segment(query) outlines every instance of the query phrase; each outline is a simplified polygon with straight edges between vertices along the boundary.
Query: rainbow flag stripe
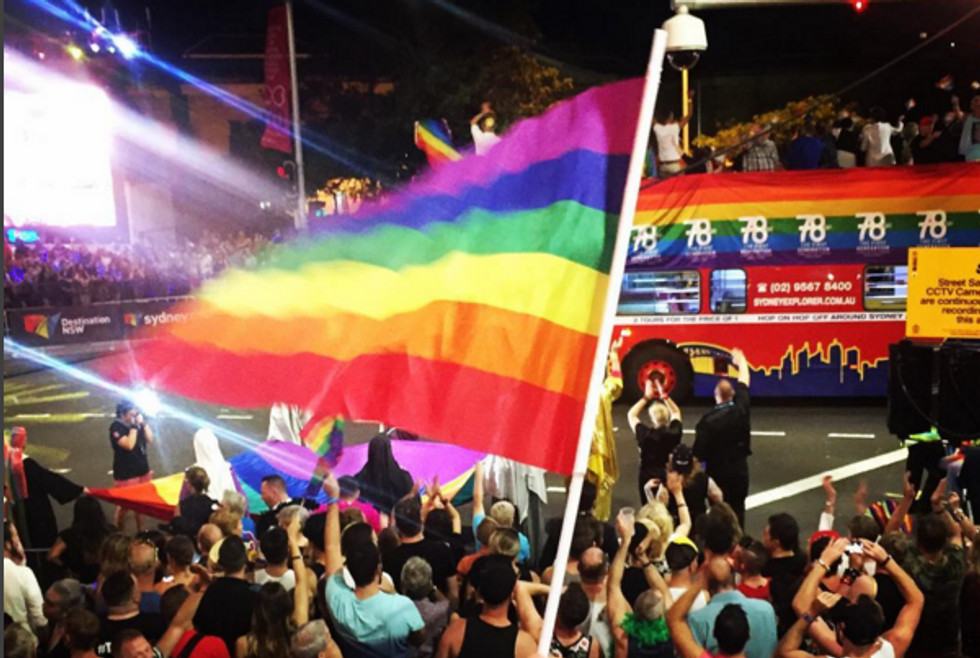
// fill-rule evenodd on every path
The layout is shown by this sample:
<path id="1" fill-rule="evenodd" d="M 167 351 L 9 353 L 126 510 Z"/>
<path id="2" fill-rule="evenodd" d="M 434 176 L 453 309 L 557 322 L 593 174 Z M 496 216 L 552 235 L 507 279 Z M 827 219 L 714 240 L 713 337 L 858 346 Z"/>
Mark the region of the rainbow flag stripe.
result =
<path id="1" fill-rule="evenodd" d="M 431 167 L 435 168 L 450 162 L 461 160 L 462 156 L 452 145 L 452 140 L 442 122 L 430 119 L 416 122 L 415 131 L 415 140 L 417 148 L 425 153 Z"/>
<path id="2" fill-rule="evenodd" d="M 338 462 L 343 449 L 343 443 L 345 424 L 343 418 L 335 417 L 329 417 L 311 420 L 303 429 L 301 433 L 301 439 L 308 448 L 327 462 L 335 466 Z"/>
<path id="3" fill-rule="evenodd" d="M 239 407 L 257 407 L 279 402 L 299 405 L 319 415 L 374 419 L 416 434 L 499 455 L 562 473 L 570 473 L 595 350 L 643 84 L 639 79 L 593 89 L 539 117 L 519 124 L 488 154 L 447 164 L 383 203 L 333 223 L 314 238 L 281 251 L 275 261 L 259 271 L 233 271 L 204 287 L 185 311 L 192 318 L 186 325 L 171 325 L 166 335 L 138 346 L 115 375 L 194 398 Z"/>

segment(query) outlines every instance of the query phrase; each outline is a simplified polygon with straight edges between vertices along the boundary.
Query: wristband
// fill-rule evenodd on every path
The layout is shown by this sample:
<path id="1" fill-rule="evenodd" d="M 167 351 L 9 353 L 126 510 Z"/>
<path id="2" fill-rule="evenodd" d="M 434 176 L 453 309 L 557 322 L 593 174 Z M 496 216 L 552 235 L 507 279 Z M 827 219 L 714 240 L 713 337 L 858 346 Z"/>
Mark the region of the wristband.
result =
<path id="1" fill-rule="evenodd" d="M 302 560 L 304 560 L 303 559 L 302 555 L 296 555 L 291 557 L 291 561 Z"/>
<path id="2" fill-rule="evenodd" d="M 801 618 L 809 625 L 812 625 L 815 621 L 815 619 L 806 612 L 805 612 L 801 614 Z"/>
<path id="3" fill-rule="evenodd" d="M 326 499 L 326 504 L 329 505 L 335 505 L 339 504 L 340 500 L 339 498 L 333 498 L 328 496 Z"/>
<path id="4" fill-rule="evenodd" d="M 822 567 L 828 572 L 830 571 L 830 566 L 829 566 L 821 559 L 816 559 L 816 564 Z"/>
<path id="5" fill-rule="evenodd" d="M 889 563 L 893 561 L 891 560 L 893 559 L 891 555 L 888 555 L 886 559 L 879 565 L 882 569 L 886 568 Z"/>

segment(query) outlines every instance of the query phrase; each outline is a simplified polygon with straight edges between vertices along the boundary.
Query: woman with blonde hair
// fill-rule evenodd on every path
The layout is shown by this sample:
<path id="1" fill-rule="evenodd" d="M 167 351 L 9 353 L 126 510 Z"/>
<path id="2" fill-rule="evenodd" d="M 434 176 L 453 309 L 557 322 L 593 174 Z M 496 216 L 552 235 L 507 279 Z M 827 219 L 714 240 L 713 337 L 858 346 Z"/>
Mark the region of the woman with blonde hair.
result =
<path id="1" fill-rule="evenodd" d="M 671 453 L 681 442 L 683 435 L 682 415 L 680 409 L 669 397 L 659 380 L 655 383 L 648 380 L 644 397 L 633 406 L 628 413 L 628 418 L 631 428 L 635 433 L 640 453 L 639 484 L 640 500 L 644 501 L 644 490 L 650 480 L 661 482 L 665 481 L 668 460 Z M 653 426 L 644 425 L 640 417 L 646 408 Z"/>

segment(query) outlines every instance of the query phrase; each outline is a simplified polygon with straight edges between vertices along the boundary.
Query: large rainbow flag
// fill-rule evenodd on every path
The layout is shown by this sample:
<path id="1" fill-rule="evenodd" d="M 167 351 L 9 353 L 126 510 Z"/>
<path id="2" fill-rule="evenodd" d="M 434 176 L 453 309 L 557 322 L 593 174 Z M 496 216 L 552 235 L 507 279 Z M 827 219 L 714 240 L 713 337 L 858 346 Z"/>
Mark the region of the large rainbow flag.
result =
<path id="1" fill-rule="evenodd" d="M 134 346 L 111 375 L 204 401 L 246 408 L 286 402 L 320 414 L 372 419 L 421 435 L 567 474 L 571 472 L 607 290 L 613 249 L 644 81 L 631 80 L 591 90 L 517 126 L 486 156 L 473 156 L 446 165 L 374 207 L 332 222 L 327 231 L 281 250 L 274 262 L 257 271 L 234 270 L 207 284 L 185 309 L 188 324 L 170 326 L 164 336 Z"/>
<path id="2" fill-rule="evenodd" d="M 261 513 L 267 509 L 259 494 L 262 479 L 273 472 L 284 478 L 290 497 L 301 497 L 307 494 L 309 482 L 314 476 L 320 457 L 307 447 L 281 441 L 268 441 L 232 458 L 229 462 L 249 502 L 250 513 Z M 472 494 L 471 484 L 475 464 L 485 457 L 486 453 L 421 441 L 392 441 L 393 452 L 400 465 L 427 483 L 438 477 L 442 492 L 456 504 L 467 502 Z M 174 508 L 179 502 L 184 476 L 182 472 L 131 487 L 91 490 L 91 495 L 110 503 L 167 521 L 173 518 Z M 367 460 L 367 443 L 345 448 L 345 458 L 334 471 L 337 476 L 356 475 Z M 321 490 L 313 498 L 326 502 Z"/>

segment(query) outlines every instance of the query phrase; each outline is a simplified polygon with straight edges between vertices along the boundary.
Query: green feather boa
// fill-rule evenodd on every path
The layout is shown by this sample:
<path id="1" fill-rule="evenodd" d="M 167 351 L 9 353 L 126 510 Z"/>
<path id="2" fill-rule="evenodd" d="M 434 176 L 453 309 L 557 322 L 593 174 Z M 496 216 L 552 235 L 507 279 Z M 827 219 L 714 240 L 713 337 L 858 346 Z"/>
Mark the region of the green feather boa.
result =
<path id="1" fill-rule="evenodd" d="M 627 636 L 636 640 L 643 646 L 654 646 L 665 643 L 670 641 L 670 634 L 667 626 L 665 620 L 661 618 L 654 620 L 638 620 L 633 613 L 629 613 L 625 617 L 621 625 L 622 629 L 626 632 Z"/>

